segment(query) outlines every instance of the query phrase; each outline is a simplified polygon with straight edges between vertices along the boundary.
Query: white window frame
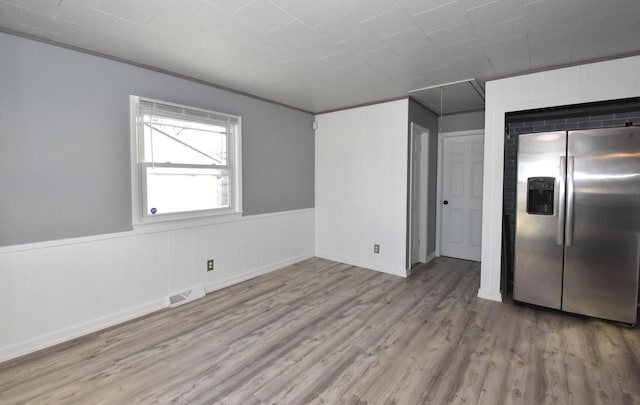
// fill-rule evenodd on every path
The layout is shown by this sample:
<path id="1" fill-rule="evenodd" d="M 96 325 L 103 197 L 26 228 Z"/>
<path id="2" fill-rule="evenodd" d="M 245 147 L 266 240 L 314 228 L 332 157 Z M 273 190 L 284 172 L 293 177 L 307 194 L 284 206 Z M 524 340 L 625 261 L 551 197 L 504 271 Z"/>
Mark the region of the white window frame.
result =
<path id="1" fill-rule="evenodd" d="M 132 226 L 161 222 L 212 217 L 238 217 L 243 214 L 242 205 L 242 122 L 241 117 L 229 114 L 159 100 L 131 95 L 130 100 L 130 138 L 131 160 L 132 208 Z M 151 215 L 147 215 L 146 204 L 146 174 L 145 167 L 149 164 L 140 161 L 139 145 L 140 140 L 139 109 L 140 100 L 188 110 L 227 117 L 237 122 L 235 131 L 230 134 L 228 142 L 229 176 L 229 194 L 230 206 L 222 208 Z M 160 163 L 155 166 L 162 166 Z"/>

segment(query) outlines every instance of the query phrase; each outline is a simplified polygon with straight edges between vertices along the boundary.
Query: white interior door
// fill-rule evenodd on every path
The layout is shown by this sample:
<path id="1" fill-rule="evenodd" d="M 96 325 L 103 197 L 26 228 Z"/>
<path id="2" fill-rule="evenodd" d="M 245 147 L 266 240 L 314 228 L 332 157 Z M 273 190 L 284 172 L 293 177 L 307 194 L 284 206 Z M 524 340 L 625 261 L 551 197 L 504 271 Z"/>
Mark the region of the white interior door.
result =
<path id="1" fill-rule="evenodd" d="M 483 135 L 460 136 L 443 137 L 441 204 L 441 255 L 469 260 L 480 261 L 481 253 L 482 218 L 483 164 L 484 146 Z"/>

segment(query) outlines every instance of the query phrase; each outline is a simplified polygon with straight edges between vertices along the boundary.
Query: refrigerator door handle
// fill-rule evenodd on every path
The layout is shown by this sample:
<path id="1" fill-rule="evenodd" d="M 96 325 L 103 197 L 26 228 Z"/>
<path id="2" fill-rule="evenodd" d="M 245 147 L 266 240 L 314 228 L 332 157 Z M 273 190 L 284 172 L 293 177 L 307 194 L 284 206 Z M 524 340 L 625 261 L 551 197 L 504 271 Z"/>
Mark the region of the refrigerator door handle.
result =
<path id="1" fill-rule="evenodd" d="M 556 198 L 556 203 L 558 207 L 557 239 L 557 245 L 562 246 L 564 242 L 565 209 L 565 198 L 566 176 L 567 169 L 566 164 L 566 157 L 560 157 L 560 167 L 559 186 L 558 195 Z"/>
<path id="2" fill-rule="evenodd" d="M 566 223 L 565 246 L 569 247 L 573 245 L 573 238 L 574 216 L 574 157 L 569 155 L 567 162 L 567 187 L 566 194 L 567 192 L 566 213 Z"/>

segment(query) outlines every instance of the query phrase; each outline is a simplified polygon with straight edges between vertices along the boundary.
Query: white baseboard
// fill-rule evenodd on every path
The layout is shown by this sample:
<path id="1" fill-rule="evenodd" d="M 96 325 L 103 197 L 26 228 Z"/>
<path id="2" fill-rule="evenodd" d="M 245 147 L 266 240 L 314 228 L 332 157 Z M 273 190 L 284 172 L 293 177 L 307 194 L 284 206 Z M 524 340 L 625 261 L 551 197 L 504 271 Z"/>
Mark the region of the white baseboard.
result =
<path id="1" fill-rule="evenodd" d="M 210 293 L 214 291 L 222 289 L 259 276 L 270 272 L 296 263 L 314 257 L 314 252 L 310 252 L 296 256 L 255 269 L 245 273 L 223 279 L 213 283 L 205 284 L 205 293 Z"/>
<path id="2" fill-rule="evenodd" d="M 360 267 L 367 269 L 372 270 L 405 278 L 407 278 L 407 270 L 403 268 L 397 268 L 390 266 L 382 265 L 378 263 L 372 262 L 367 261 L 344 256 L 336 255 L 321 251 L 317 251 L 315 256 L 329 260 L 335 261 Z"/>
<path id="3" fill-rule="evenodd" d="M 154 301 L 123 311 L 114 314 L 110 314 L 94 320 L 70 327 L 66 328 L 13 345 L 0 348 L 0 362 L 2 362 L 50 347 L 112 326 L 121 323 L 140 317 L 167 307 L 167 300 L 165 298 Z"/>
<path id="4" fill-rule="evenodd" d="M 490 291 L 479 289 L 478 292 L 477 297 L 480 298 L 498 302 L 502 302 L 502 296 L 500 292 Z"/>
<path id="5" fill-rule="evenodd" d="M 435 252 L 429 253 L 426 259 L 425 264 L 429 263 L 437 257 Z"/>

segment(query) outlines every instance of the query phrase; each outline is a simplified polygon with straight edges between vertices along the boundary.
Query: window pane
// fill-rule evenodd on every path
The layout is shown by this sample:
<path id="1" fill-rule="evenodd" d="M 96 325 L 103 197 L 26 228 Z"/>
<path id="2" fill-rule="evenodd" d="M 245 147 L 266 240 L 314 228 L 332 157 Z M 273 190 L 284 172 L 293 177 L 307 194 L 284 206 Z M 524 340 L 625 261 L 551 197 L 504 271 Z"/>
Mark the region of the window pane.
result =
<path id="1" fill-rule="evenodd" d="M 147 166 L 147 215 L 154 215 L 190 211 L 224 208 L 229 207 L 229 171 L 224 169 L 153 168 Z"/>
<path id="2" fill-rule="evenodd" d="M 144 114 L 143 118 L 144 134 L 144 162 L 169 163 L 204 164 L 227 165 L 227 127 L 223 125 L 215 125 L 148 114 Z"/>

